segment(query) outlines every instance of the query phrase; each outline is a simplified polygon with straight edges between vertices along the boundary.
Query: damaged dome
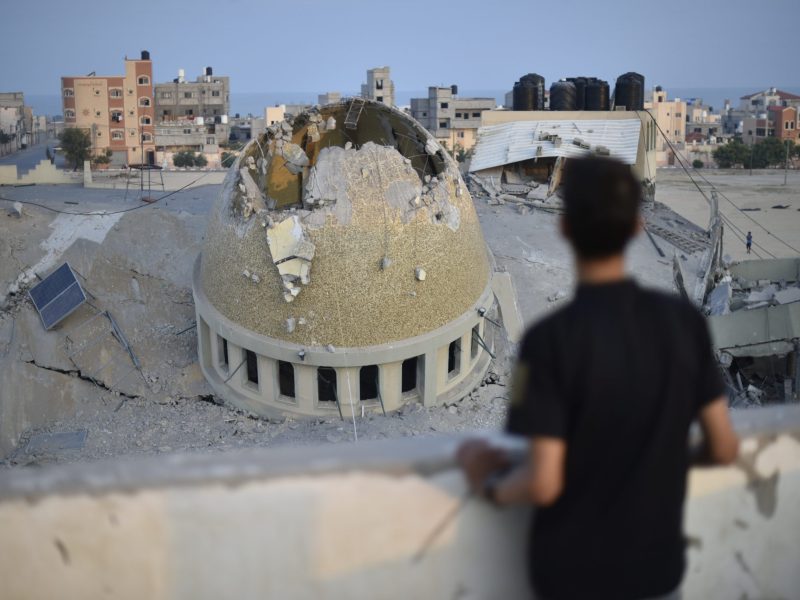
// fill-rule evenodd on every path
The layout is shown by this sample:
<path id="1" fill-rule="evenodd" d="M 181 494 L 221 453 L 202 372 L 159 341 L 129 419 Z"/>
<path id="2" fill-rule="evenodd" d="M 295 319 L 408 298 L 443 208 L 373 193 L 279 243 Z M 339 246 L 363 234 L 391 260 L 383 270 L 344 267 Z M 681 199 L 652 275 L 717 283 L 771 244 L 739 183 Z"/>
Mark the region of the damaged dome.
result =
<path id="1" fill-rule="evenodd" d="M 265 134 L 249 143 L 227 175 L 221 195 L 212 212 L 200 264 L 201 283 L 208 299 L 225 317 L 255 333 L 307 345 L 360 347 L 400 340 L 426 333 L 451 321 L 473 306 L 488 285 L 489 269 L 487 253 L 472 201 L 453 160 L 414 119 L 381 103 L 356 99 L 315 109 L 270 127 Z"/>

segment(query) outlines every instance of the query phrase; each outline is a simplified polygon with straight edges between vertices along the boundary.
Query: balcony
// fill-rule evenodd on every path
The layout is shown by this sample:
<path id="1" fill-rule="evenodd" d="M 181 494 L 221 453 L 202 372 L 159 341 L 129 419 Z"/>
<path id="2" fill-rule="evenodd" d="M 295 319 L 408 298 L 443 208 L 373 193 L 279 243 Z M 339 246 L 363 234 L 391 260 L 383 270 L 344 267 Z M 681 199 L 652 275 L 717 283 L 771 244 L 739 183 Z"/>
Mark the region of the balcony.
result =
<path id="1" fill-rule="evenodd" d="M 452 460 L 458 437 L 433 437 L 310 448 L 296 447 L 217 454 L 178 455 L 0 472 L 0 574 L 5 598 L 92 598 L 102 596 L 149 598 L 324 598 L 328 599 L 435 598 L 527 598 L 525 547 L 528 509 L 497 510 L 479 501 L 469 501 L 418 562 L 412 560 L 441 520 L 456 507 L 465 489 Z M 686 529 L 690 540 L 684 598 L 796 598 L 800 583 L 800 405 L 783 406 L 734 412 L 734 422 L 742 438 L 741 458 L 731 467 L 691 471 Z"/>

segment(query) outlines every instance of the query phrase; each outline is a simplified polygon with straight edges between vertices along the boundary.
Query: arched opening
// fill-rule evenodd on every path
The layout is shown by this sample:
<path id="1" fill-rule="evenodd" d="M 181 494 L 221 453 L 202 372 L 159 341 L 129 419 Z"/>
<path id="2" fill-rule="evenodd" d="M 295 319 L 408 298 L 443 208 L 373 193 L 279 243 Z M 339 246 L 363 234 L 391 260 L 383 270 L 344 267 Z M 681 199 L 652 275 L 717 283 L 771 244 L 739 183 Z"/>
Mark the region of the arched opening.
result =
<path id="1" fill-rule="evenodd" d="M 295 378 L 294 367 L 291 363 L 283 361 L 278 361 L 278 372 L 279 394 L 284 397 L 293 399 L 296 397 L 295 386 Z"/>
<path id="2" fill-rule="evenodd" d="M 337 375 L 335 369 L 328 367 L 318 367 L 317 374 L 318 402 L 337 402 Z"/>
<path id="3" fill-rule="evenodd" d="M 402 366 L 402 378 L 401 389 L 402 393 L 407 393 L 415 391 L 417 388 L 417 383 L 418 363 L 419 357 L 413 357 L 403 361 Z"/>
<path id="4" fill-rule="evenodd" d="M 378 399 L 379 395 L 379 369 L 377 365 L 362 366 L 359 371 L 360 389 L 360 401 L 366 401 Z"/>

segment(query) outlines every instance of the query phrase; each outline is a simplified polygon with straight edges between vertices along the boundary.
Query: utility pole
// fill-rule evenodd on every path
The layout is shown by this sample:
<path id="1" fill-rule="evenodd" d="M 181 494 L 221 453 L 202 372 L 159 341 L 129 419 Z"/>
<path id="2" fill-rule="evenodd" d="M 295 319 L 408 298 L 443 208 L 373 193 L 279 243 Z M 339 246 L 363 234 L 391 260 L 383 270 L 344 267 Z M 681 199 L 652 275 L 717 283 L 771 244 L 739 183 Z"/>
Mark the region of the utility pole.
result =
<path id="1" fill-rule="evenodd" d="M 785 150 L 784 173 L 784 181 L 783 185 L 786 186 L 787 184 L 788 164 L 789 154 L 790 140 L 785 140 Z"/>

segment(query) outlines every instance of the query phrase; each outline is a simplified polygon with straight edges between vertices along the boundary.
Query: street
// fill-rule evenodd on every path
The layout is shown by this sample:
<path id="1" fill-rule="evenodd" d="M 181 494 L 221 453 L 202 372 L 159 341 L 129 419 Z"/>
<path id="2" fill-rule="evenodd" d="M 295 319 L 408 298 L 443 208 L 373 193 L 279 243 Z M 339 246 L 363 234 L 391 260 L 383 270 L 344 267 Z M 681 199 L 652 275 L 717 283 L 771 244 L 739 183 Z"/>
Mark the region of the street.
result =
<path id="1" fill-rule="evenodd" d="M 20 176 L 31 170 L 42 160 L 46 159 L 46 147 L 50 146 L 51 152 L 59 143 L 57 139 L 51 139 L 46 142 L 35 145 L 0 158 L 0 165 L 17 165 L 17 175 Z M 65 165 L 65 161 L 63 156 L 59 155 L 56 158 L 56 165 L 62 169 Z"/>

